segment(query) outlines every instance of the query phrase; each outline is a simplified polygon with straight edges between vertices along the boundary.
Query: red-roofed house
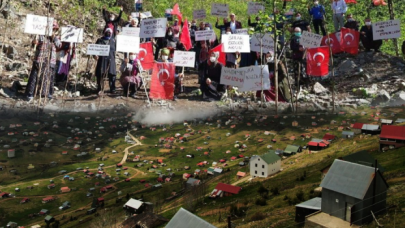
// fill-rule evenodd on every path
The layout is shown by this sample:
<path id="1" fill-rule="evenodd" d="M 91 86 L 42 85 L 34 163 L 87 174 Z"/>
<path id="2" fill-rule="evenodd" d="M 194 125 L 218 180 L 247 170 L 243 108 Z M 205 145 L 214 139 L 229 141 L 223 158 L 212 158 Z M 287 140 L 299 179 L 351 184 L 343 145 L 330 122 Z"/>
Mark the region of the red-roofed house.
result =
<path id="1" fill-rule="evenodd" d="M 352 131 L 356 133 L 354 134 L 360 134 L 364 124 L 362 123 L 355 123 L 351 125 Z"/>
<path id="2" fill-rule="evenodd" d="M 382 148 L 387 146 L 396 148 L 401 147 L 405 147 L 405 126 L 385 125 L 383 125 L 382 128 L 380 136 L 380 150 L 382 150 Z"/>
<path id="3" fill-rule="evenodd" d="M 214 190 L 211 192 L 210 197 L 213 198 L 219 197 L 228 196 L 234 195 L 239 193 L 239 192 L 242 188 L 240 187 L 227 184 L 222 183 L 218 183 Z"/>
<path id="4" fill-rule="evenodd" d="M 46 197 L 42 199 L 42 203 L 46 203 L 52 201 L 56 200 L 55 199 L 54 197 L 50 196 L 48 197 Z"/>
<path id="5" fill-rule="evenodd" d="M 72 190 L 68 187 L 63 187 L 60 189 L 61 193 L 66 193 L 71 191 Z"/>
<path id="6" fill-rule="evenodd" d="M 331 141 L 335 139 L 336 137 L 337 136 L 327 133 L 326 133 L 322 139 L 325 140 L 331 140 Z"/>
<path id="7" fill-rule="evenodd" d="M 9 197 L 9 193 L 5 192 L 1 192 L 3 193 L 0 193 L 0 198 L 4 198 Z"/>

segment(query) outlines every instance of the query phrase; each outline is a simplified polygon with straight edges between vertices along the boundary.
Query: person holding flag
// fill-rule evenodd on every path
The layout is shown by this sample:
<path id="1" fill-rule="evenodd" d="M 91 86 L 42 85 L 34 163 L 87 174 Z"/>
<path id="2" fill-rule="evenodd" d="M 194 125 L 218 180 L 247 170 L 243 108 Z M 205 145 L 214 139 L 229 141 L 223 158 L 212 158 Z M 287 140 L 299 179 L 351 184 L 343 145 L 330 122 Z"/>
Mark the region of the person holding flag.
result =
<path id="1" fill-rule="evenodd" d="M 174 92 L 173 101 L 177 101 L 177 97 L 182 91 L 181 86 L 182 88 L 182 79 L 184 76 L 184 74 L 183 73 L 179 73 L 181 68 L 179 67 L 175 67 L 175 71 L 174 78 L 175 76 L 174 83 Z M 161 59 L 158 60 L 158 62 L 168 63 L 172 63 L 172 58 L 170 54 L 170 50 L 167 48 L 165 48 L 161 50 Z"/>

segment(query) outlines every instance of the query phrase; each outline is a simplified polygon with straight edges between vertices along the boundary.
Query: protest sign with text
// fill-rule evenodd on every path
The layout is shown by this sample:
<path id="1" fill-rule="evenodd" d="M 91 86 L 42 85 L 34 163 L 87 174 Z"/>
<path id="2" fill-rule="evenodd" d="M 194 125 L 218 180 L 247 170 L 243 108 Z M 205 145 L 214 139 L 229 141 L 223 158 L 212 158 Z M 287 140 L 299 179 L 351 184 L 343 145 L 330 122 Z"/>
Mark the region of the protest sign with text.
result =
<path id="1" fill-rule="evenodd" d="M 400 20 L 387 20 L 389 21 L 385 21 L 373 23 L 373 40 L 380 40 L 387 39 L 400 38 L 401 36 Z"/>
<path id="2" fill-rule="evenodd" d="M 173 64 L 174 62 L 175 66 L 186 67 L 194 67 L 195 65 L 195 52 L 176 51 L 174 51 Z"/>
<path id="3" fill-rule="evenodd" d="M 51 36 L 52 35 L 53 25 L 53 18 L 48 18 L 43 16 L 39 16 L 30 14 L 27 14 L 25 26 L 24 33 L 39 35 L 47 35 Z M 46 31 L 47 26 L 48 27 L 48 31 Z"/>
<path id="4" fill-rule="evenodd" d="M 63 42 L 82 43 L 83 41 L 83 30 L 82 28 L 70 27 L 62 27 L 61 30 L 61 41 Z"/>
<path id="5" fill-rule="evenodd" d="M 139 37 L 129 36 L 121 35 L 117 35 L 117 52 L 132 53 L 139 53 L 140 39 Z"/>
<path id="6" fill-rule="evenodd" d="M 87 49 L 87 55 L 104 56 L 109 56 L 110 49 L 110 45 L 106 45 L 92 44 L 88 44 Z"/>
<path id="7" fill-rule="evenodd" d="M 244 28 L 246 29 L 237 29 L 235 30 L 235 34 L 246 35 L 250 35 L 248 33 L 248 29 Z"/>
<path id="8" fill-rule="evenodd" d="M 260 52 L 261 50 L 261 45 L 262 47 L 262 52 L 265 53 L 269 52 L 270 51 L 274 52 L 274 41 L 270 34 L 264 34 L 263 38 L 262 39 L 262 43 L 260 46 L 260 40 L 261 34 L 256 34 L 252 36 L 250 47 L 251 51 Z"/>
<path id="9" fill-rule="evenodd" d="M 269 90 L 270 88 L 270 82 L 268 66 L 267 65 L 263 65 L 261 66 L 254 66 L 239 68 L 245 70 L 244 85 L 238 89 L 238 90 L 242 92 L 248 91 L 252 91 Z"/>
<path id="10" fill-rule="evenodd" d="M 224 18 L 228 17 L 229 7 L 229 5 L 228 4 L 212 3 L 211 10 L 211 15 L 213 16 L 222 17 Z"/>
<path id="11" fill-rule="evenodd" d="M 222 67 L 221 71 L 220 84 L 238 87 L 242 87 L 244 82 L 245 72 L 242 68 L 237 69 L 233 68 Z"/>
<path id="12" fill-rule="evenodd" d="M 261 11 L 263 12 L 265 8 L 263 4 L 264 3 L 254 2 L 248 2 L 248 15 L 257 14 L 258 14 L 260 10 Z"/>
<path id="13" fill-rule="evenodd" d="M 203 30 L 199 31 L 195 31 L 195 40 L 198 41 L 211 40 L 215 34 L 216 33 L 212 30 Z"/>
<path id="14" fill-rule="evenodd" d="M 227 53 L 233 53 L 237 52 L 242 53 L 249 53 L 250 51 L 250 46 L 249 35 L 240 35 L 233 34 L 229 35 L 222 35 L 222 42 L 224 45 L 224 52 Z"/>
<path id="15" fill-rule="evenodd" d="M 323 37 L 322 35 L 317 35 L 319 34 L 312 33 L 305 31 L 304 30 L 300 39 L 300 45 L 304 46 L 306 48 L 311 48 L 320 47 Z"/>
<path id="16" fill-rule="evenodd" d="M 167 23 L 167 18 L 157 18 L 155 19 L 145 19 L 141 21 L 140 34 L 140 38 L 162 37 L 164 37 L 165 36 Z"/>
<path id="17" fill-rule="evenodd" d="M 123 27 L 122 30 L 123 31 L 119 34 L 129 36 L 139 37 L 140 32 L 140 28 L 134 27 Z"/>
<path id="18" fill-rule="evenodd" d="M 206 10 L 204 9 L 200 9 L 202 10 L 194 10 L 193 13 L 193 19 L 205 19 L 206 17 Z"/>

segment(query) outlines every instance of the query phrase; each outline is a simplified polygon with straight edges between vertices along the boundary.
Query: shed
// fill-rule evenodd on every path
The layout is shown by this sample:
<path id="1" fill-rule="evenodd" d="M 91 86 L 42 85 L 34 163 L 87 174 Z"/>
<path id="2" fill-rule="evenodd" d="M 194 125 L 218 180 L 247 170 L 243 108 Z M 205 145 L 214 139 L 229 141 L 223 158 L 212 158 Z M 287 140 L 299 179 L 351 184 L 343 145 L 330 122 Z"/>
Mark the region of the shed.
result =
<path id="1" fill-rule="evenodd" d="M 365 124 L 364 124 L 361 130 L 362 133 L 366 134 L 370 134 L 375 135 L 380 133 L 381 131 L 380 127 L 379 125 Z"/>
<path id="2" fill-rule="evenodd" d="M 354 137 L 355 133 L 351 131 L 343 131 L 342 134 L 342 138 L 349 139 Z"/>
<path id="3" fill-rule="evenodd" d="M 321 210 L 321 208 L 322 198 L 318 197 L 317 197 L 296 205 L 296 210 L 295 221 L 299 223 L 301 223 L 305 221 L 305 218 L 306 216 Z"/>
<path id="4" fill-rule="evenodd" d="M 219 197 L 228 196 L 234 195 L 239 193 L 242 188 L 240 187 L 227 184 L 222 183 L 218 183 L 214 190 L 210 193 L 210 197 L 213 198 Z"/>
<path id="5" fill-rule="evenodd" d="M 142 212 L 144 208 L 144 202 L 132 198 L 128 200 L 123 207 L 124 209 L 133 214 L 134 213 L 138 214 Z"/>
<path id="6" fill-rule="evenodd" d="M 197 216 L 190 212 L 182 208 L 179 209 L 179 210 L 173 217 L 165 227 L 168 228 L 191 228 L 189 227 L 198 228 L 216 228 L 215 226 L 211 224 Z"/>
<path id="7" fill-rule="evenodd" d="M 332 141 L 336 139 L 336 136 L 328 133 L 327 133 L 323 136 L 322 140 L 323 138 L 323 140 Z"/>
<path id="8" fill-rule="evenodd" d="M 68 187 L 61 187 L 60 191 L 62 192 L 60 193 L 67 193 L 71 191 L 72 190 Z"/>
<path id="9" fill-rule="evenodd" d="M 403 118 L 399 118 L 394 122 L 397 123 L 404 123 L 405 121 L 405 119 Z"/>
<path id="10" fill-rule="evenodd" d="M 41 209 L 41 212 L 40 210 L 39 214 L 44 215 L 48 214 L 49 212 L 49 210 L 47 209 Z"/>
<path id="11" fill-rule="evenodd" d="M 246 176 L 246 173 L 244 172 L 238 171 L 236 175 L 238 178 L 241 178 Z"/>
<path id="12" fill-rule="evenodd" d="M 381 119 L 381 125 L 392 125 L 393 124 L 393 120 L 385 119 Z"/>
<path id="13" fill-rule="evenodd" d="M 193 178 L 189 178 L 186 183 L 187 187 L 193 187 L 198 185 L 202 182 L 200 180 Z"/>
<path id="14" fill-rule="evenodd" d="M 302 152 L 302 150 L 301 146 L 293 145 L 287 145 L 286 149 L 284 150 L 283 155 L 290 156 L 288 155 L 293 155 L 297 153 Z"/>

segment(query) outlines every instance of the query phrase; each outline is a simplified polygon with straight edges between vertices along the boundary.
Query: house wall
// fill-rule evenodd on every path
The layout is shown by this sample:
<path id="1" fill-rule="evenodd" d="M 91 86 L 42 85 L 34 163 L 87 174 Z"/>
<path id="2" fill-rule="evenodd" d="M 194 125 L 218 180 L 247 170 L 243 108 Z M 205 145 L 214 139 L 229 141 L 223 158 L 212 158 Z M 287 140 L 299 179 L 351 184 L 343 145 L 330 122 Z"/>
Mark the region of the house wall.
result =
<path id="1" fill-rule="evenodd" d="M 272 164 L 267 164 L 264 160 L 259 157 L 257 157 L 250 161 L 250 175 L 254 177 L 268 177 L 268 176 L 278 172 L 281 168 L 281 160 L 279 160 L 276 162 Z M 257 164 L 257 168 L 256 166 Z"/>
<path id="2" fill-rule="evenodd" d="M 355 205 L 354 212 L 355 212 L 360 209 L 362 209 L 362 205 L 361 200 L 327 189 L 323 188 L 322 191 L 322 202 L 321 211 L 344 220 L 346 219 L 346 207 L 347 203 L 349 203 L 353 205 Z M 352 221 L 355 221 L 361 218 L 359 211 L 359 212 L 352 214 Z M 338 200 L 338 202 L 335 201 Z"/>
<path id="3" fill-rule="evenodd" d="M 387 146 L 391 146 L 391 145 L 395 146 L 395 148 L 405 147 L 405 143 L 404 141 L 400 141 L 398 140 L 394 141 L 380 140 L 380 149 L 381 151 L 383 147 Z"/>
<path id="4" fill-rule="evenodd" d="M 305 222 L 305 218 L 306 216 L 314 213 L 319 211 L 320 210 L 306 208 L 298 207 L 296 207 L 296 212 L 295 221 L 301 223 L 301 222 Z"/>
<path id="5" fill-rule="evenodd" d="M 377 181 L 376 185 L 375 194 L 374 194 L 373 190 L 374 186 L 374 183 L 371 184 L 364 198 L 367 199 L 363 202 L 364 210 L 361 211 L 362 219 L 360 220 L 355 222 L 356 225 L 360 225 L 369 223 L 373 221 L 373 218 L 371 214 L 371 211 L 373 211 L 374 215 L 384 214 L 386 211 L 386 207 L 387 187 L 384 182 L 380 174 L 377 174 Z M 374 197 L 372 196 L 374 195 L 376 196 Z"/>

